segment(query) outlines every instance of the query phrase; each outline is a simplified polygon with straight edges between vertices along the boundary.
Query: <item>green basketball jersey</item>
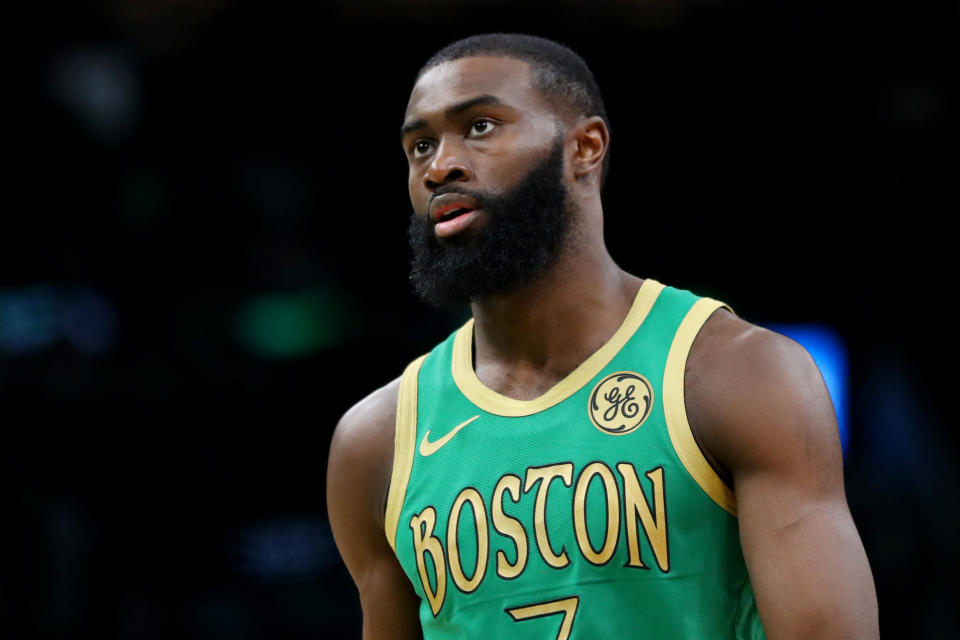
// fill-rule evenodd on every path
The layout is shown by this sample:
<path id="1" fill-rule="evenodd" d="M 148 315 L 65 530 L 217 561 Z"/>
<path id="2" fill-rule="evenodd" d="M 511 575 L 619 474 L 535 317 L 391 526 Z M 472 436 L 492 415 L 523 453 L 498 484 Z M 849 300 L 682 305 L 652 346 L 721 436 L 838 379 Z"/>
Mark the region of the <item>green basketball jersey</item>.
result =
<path id="1" fill-rule="evenodd" d="M 624 322 L 611 339 L 566 378 L 536 400 L 522 401 L 499 395 L 479 382 L 472 365 L 473 321 L 407 368 L 402 378 L 397 413 L 395 457 L 386 515 L 386 534 L 421 601 L 420 614 L 425 639 L 593 640 L 599 638 L 681 639 L 764 638 L 739 541 L 734 495 L 706 460 L 691 434 L 684 407 L 684 369 L 691 344 L 707 318 L 723 304 L 648 280 L 643 283 Z"/>

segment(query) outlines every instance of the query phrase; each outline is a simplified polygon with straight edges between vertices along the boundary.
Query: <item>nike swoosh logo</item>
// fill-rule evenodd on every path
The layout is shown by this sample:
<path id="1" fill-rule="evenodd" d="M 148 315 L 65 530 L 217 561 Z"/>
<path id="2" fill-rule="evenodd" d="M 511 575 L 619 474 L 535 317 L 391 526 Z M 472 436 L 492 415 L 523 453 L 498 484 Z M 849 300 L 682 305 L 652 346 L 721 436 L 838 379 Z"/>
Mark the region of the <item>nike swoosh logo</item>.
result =
<path id="1" fill-rule="evenodd" d="M 434 442 L 430 442 L 428 439 L 430 432 L 429 428 L 425 433 L 420 445 L 419 450 L 422 456 L 429 456 L 435 453 L 448 442 L 463 428 L 480 417 L 479 414 L 459 424 L 444 436 Z"/>

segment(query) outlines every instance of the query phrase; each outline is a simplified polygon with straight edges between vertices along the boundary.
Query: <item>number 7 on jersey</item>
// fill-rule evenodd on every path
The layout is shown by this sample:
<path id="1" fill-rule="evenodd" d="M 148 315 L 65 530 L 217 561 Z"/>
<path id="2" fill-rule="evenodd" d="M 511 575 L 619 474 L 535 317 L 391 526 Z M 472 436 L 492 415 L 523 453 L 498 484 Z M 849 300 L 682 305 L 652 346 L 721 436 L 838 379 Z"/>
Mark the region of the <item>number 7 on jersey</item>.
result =
<path id="1" fill-rule="evenodd" d="M 505 610 L 514 620 L 518 622 L 551 615 L 562 614 L 563 616 L 556 640 L 568 640 L 579 602 L 579 596 L 575 596 L 566 598 L 506 609 Z"/>

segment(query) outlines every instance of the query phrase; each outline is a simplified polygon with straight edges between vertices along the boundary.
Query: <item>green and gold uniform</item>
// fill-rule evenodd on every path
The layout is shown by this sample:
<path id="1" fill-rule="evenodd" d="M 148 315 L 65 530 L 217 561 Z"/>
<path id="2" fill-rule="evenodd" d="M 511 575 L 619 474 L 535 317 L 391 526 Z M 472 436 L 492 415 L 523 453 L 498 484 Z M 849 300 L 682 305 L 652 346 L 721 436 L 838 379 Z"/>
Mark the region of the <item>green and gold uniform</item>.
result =
<path id="1" fill-rule="evenodd" d="M 723 304 L 648 280 L 643 283 L 624 322 L 608 342 L 557 385 L 536 400 L 524 401 L 503 397 L 481 384 L 472 366 L 473 320 L 404 371 L 398 403 L 394 463 L 386 515 L 386 535 L 421 600 L 420 615 L 425 639 L 469 639 L 591 640 L 601 638 L 683 639 L 764 638 L 740 545 L 733 493 L 708 463 L 692 436 L 684 405 L 684 370 L 690 347 L 707 318 Z"/>

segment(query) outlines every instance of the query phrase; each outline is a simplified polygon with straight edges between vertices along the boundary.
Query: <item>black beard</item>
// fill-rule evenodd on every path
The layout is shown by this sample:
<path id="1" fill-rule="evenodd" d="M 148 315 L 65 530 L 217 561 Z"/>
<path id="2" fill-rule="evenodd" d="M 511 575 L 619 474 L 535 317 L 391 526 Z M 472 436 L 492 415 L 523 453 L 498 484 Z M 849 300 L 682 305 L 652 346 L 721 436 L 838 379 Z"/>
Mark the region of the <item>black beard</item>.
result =
<path id="1" fill-rule="evenodd" d="M 488 216 L 487 224 L 477 236 L 463 241 L 457 236 L 441 244 L 435 235 L 434 223 L 422 216 L 412 215 L 408 231 L 408 237 L 413 254 L 410 277 L 416 294 L 430 304 L 439 307 L 463 303 L 476 299 L 509 292 L 534 281 L 546 273 L 556 260 L 569 227 L 563 171 L 563 143 L 559 139 L 548 157 L 530 171 L 515 187 L 502 194 L 475 191 L 453 186 L 445 191 L 461 193 L 473 197 Z"/>

